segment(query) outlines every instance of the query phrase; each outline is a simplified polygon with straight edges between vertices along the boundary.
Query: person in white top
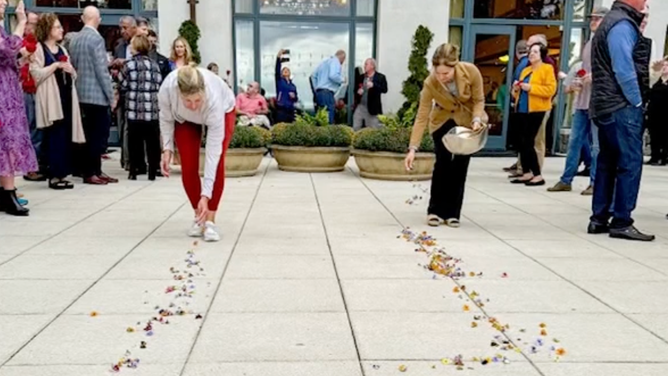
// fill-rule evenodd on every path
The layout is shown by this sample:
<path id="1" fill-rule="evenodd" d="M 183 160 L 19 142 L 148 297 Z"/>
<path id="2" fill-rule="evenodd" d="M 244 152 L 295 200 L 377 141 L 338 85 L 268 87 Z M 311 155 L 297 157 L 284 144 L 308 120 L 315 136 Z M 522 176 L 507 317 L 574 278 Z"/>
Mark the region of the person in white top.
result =
<path id="1" fill-rule="evenodd" d="M 235 107 L 235 96 L 226 83 L 219 77 L 207 70 L 190 66 L 184 66 L 169 74 L 159 90 L 160 126 L 163 143 L 163 151 L 161 169 L 164 176 L 168 177 L 175 143 L 181 159 L 183 184 L 187 195 L 195 212 L 195 222 L 187 235 L 194 237 L 204 237 L 204 241 L 218 241 L 220 236 L 215 226 L 216 213 L 223 193 L 225 177 L 225 154 L 233 134 L 236 120 Z M 199 179 L 199 157 L 203 126 L 207 128 L 205 145 L 206 155 L 203 183 Z"/>

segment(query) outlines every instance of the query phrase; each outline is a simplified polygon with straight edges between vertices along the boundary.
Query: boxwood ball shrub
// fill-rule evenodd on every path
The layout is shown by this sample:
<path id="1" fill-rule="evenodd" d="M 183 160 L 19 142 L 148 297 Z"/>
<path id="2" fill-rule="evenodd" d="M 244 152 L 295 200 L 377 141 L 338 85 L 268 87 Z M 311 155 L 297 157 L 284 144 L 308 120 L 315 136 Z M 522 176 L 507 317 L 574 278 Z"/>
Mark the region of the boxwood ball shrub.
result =
<path id="1" fill-rule="evenodd" d="M 243 148 L 261 148 L 266 147 L 271 136 L 270 132 L 264 128 L 252 126 L 237 126 L 235 130 L 229 147 L 238 149 Z"/>
<path id="2" fill-rule="evenodd" d="M 337 125 L 317 126 L 302 122 L 292 124 L 277 124 L 272 129 L 272 139 L 271 143 L 274 145 L 289 146 L 314 147 L 350 147 L 354 133 L 351 128 L 345 125 Z"/>
<path id="3" fill-rule="evenodd" d="M 358 131 L 355 135 L 353 145 L 354 149 L 363 150 L 374 152 L 382 152 L 405 153 L 408 151 L 409 144 L 412 128 L 404 128 L 385 127 L 377 129 L 367 128 Z M 426 131 L 418 151 L 423 152 L 434 152 L 434 145 L 433 138 Z"/>

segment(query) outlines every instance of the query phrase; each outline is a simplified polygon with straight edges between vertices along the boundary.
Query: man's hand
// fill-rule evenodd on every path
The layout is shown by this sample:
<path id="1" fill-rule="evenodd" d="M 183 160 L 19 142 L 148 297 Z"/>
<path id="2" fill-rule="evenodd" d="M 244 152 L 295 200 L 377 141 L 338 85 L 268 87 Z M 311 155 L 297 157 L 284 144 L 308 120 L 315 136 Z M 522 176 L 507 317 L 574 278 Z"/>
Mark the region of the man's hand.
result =
<path id="1" fill-rule="evenodd" d="M 164 177 L 168 178 L 170 174 L 170 167 L 172 159 L 172 151 L 168 150 L 164 150 L 162 154 L 161 163 L 161 171 Z"/>
<path id="2" fill-rule="evenodd" d="M 373 81 L 372 80 L 368 80 L 366 84 L 366 86 L 369 90 L 370 89 L 374 87 Z"/>
<path id="3" fill-rule="evenodd" d="M 359 95 L 363 95 L 364 91 L 363 87 L 362 89 L 361 87 L 360 90 L 359 88 L 357 92 L 358 94 Z"/>
<path id="4" fill-rule="evenodd" d="M 209 212 L 209 198 L 205 196 L 202 196 L 198 204 L 196 211 L 196 221 L 201 225 L 202 225 L 206 222 Z"/>

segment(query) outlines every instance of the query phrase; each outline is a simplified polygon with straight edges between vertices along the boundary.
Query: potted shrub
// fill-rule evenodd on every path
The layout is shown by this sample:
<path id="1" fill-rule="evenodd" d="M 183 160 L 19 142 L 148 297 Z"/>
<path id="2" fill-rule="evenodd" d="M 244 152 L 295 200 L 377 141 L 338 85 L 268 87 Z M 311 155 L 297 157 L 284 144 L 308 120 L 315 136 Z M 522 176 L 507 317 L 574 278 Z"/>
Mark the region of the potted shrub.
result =
<path id="1" fill-rule="evenodd" d="M 271 148 L 280 170 L 299 172 L 328 172 L 343 171 L 350 155 L 350 147 L 353 135 L 352 129 L 345 125 L 329 125 L 327 112 L 323 109 L 314 116 L 304 114 L 297 116 L 295 123 L 291 124 L 278 124 L 273 127 L 272 132 Z"/>
<path id="2" fill-rule="evenodd" d="M 435 161 L 433 138 L 426 131 L 420 146 L 420 152 L 416 154 L 413 171 L 406 171 L 404 164 L 404 159 L 406 155 L 412 130 L 412 122 L 415 112 L 415 106 L 411 106 L 402 119 L 395 115 L 381 116 L 380 121 L 386 126 L 376 129 L 368 128 L 358 131 L 355 135 L 353 143 L 353 154 L 362 177 L 374 179 L 400 181 L 427 180 L 431 179 L 432 172 Z"/>
<path id="3" fill-rule="evenodd" d="M 257 172 L 266 151 L 266 147 L 270 138 L 270 132 L 264 128 L 251 126 L 238 126 L 236 127 L 225 158 L 225 163 L 226 177 L 239 177 L 254 176 Z M 202 147 L 200 151 L 200 175 L 203 175 L 205 162 L 205 147 L 206 137 L 202 137 Z"/>

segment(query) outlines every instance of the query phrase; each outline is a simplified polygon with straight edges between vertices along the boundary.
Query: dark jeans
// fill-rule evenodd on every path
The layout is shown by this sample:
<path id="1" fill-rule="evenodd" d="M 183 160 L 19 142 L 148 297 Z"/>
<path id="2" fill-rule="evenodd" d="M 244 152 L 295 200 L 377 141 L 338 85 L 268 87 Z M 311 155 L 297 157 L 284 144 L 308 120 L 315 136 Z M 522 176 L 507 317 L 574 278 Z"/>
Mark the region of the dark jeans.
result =
<path id="1" fill-rule="evenodd" d="M 451 129 L 457 125 L 453 120 L 449 120 L 440 128 L 434 132 L 432 136 L 434 140 L 435 146 L 436 161 L 434 167 L 431 186 L 431 196 L 428 210 L 428 214 L 435 215 L 444 220 L 451 219 L 460 219 L 464 196 L 468 168 L 471 156 L 454 155 L 447 150 L 442 141 L 443 136 Z"/>
<path id="2" fill-rule="evenodd" d="M 86 144 L 83 151 L 81 171 L 84 178 L 89 178 L 93 176 L 98 176 L 102 174 L 101 165 L 101 156 L 105 151 L 104 149 L 106 144 L 105 137 L 107 135 L 111 120 L 110 107 L 90 104 L 80 104 L 82 115 L 83 127 L 86 140 Z"/>
<path id="3" fill-rule="evenodd" d="M 134 174 L 146 170 L 146 162 L 144 158 L 146 154 L 148 160 L 149 170 L 150 174 L 154 174 L 160 167 L 161 151 L 159 121 L 138 121 L 128 120 L 127 124 L 128 128 L 128 138 L 130 162 L 130 171 Z"/>
<path id="4" fill-rule="evenodd" d="M 329 116 L 329 123 L 334 125 L 335 113 L 336 109 L 335 102 L 334 92 L 324 89 L 320 89 L 316 91 L 315 101 L 316 99 L 316 111 L 322 108 L 326 108 L 328 112 Z"/>
<path id="5" fill-rule="evenodd" d="M 28 131 L 29 131 L 32 143 L 39 165 L 39 172 L 46 172 L 46 152 L 45 148 L 42 148 L 43 138 L 43 130 L 36 127 L 35 98 L 34 94 L 24 93 L 24 104 L 29 127 Z"/>
<path id="6" fill-rule="evenodd" d="M 276 107 L 276 113 L 275 122 L 278 123 L 290 123 L 294 122 L 295 118 L 295 108 Z"/>
<path id="7" fill-rule="evenodd" d="M 48 164 L 48 174 L 49 178 L 60 179 L 67 177 L 71 172 L 72 144 L 72 124 L 68 121 L 61 120 L 55 122 L 50 126 L 44 129 L 44 144 L 46 144 L 46 148 Z"/>
<path id="8" fill-rule="evenodd" d="M 594 185 L 593 210 L 592 221 L 601 224 L 607 224 L 610 218 L 612 205 L 614 201 L 613 218 L 611 224 L 611 228 L 624 228 L 634 224 L 630 214 L 635 209 L 640 186 L 643 158 L 643 125 L 644 117 L 642 108 L 626 107 L 611 114 L 598 117 L 595 122 L 599 129 L 600 153 L 598 159 L 596 178 Z"/>
<path id="9" fill-rule="evenodd" d="M 520 142 L 520 159 L 522 166 L 522 168 L 525 173 L 530 172 L 535 176 L 541 175 L 541 170 L 537 154 L 535 148 L 535 140 L 545 116 L 545 112 L 534 112 L 530 113 L 517 113 L 518 123 L 520 128 L 519 132 Z"/>

